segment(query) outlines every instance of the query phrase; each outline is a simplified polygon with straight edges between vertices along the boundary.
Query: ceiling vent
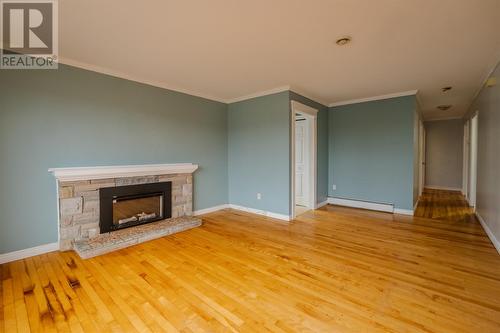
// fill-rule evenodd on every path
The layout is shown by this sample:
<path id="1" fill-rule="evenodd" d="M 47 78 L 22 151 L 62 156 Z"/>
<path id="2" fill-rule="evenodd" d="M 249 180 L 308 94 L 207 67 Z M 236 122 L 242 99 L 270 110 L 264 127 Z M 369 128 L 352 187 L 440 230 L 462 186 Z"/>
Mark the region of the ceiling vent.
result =
<path id="1" fill-rule="evenodd" d="M 438 109 L 442 111 L 446 111 L 450 109 L 453 106 L 451 105 L 441 105 L 437 106 Z"/>

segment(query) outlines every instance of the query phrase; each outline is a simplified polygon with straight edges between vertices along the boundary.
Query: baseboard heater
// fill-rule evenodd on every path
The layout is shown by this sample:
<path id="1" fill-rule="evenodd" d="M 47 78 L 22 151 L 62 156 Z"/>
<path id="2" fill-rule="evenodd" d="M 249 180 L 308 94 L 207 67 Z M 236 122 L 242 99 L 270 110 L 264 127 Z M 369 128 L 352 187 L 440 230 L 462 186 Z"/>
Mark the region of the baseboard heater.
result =
<path id="1" fill-rule="evenodd" d="M 349 199 L 329 197 L 327 203 L 335 205 L 351 207 L 385 212 L 394 213 L 394 205 L 392 204 L 380 203 Z"/>

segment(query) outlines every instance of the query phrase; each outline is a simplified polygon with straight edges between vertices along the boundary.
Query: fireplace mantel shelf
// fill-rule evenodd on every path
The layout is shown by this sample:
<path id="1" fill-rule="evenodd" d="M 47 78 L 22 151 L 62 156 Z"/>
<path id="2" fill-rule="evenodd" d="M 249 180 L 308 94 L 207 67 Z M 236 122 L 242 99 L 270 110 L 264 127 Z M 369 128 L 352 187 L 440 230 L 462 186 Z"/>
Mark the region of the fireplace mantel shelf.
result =
<path id="1" fill-rule="evenodd" d="M 198 165 L 190 163 L 180 163 L 176 164 L 159 164 L 139 165 L 117 166 L 82 167 L 62 168 L 52 168 L 48 171 L 53 174 L 58 181 L 74 181 L 100 179 L 113 178 L 130 177 L 147 176 L 173 174 L 181 174 L 192 173 L 198 169 Z"/>

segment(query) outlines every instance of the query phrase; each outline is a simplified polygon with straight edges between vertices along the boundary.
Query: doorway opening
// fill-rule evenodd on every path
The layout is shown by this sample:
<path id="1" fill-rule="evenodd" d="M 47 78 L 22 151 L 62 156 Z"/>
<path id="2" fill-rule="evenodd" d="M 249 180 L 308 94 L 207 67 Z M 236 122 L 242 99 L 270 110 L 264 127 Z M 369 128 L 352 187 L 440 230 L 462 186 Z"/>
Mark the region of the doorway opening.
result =
<path id="1" fill-rule="evenodd" d="M 292 144 L 291 155 L 291 205 L 292 219 L 301 214 L 309 210 L 316 208 L 316 195 L 317 149 L 316 145 L 317 131 L 317 110 L 308 106 L 292 100 L 291 115 L 291 140 Z"/>

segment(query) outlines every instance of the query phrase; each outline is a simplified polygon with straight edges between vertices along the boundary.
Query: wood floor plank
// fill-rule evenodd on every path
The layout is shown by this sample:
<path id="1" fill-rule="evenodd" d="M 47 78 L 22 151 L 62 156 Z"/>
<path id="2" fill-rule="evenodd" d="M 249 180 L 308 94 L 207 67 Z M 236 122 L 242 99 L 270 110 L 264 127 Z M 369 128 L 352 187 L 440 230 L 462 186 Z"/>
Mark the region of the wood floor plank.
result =
<path id="1" fill-rule="evenodd" d="M 234 210 L 223 210 L 203 216 L 204 226 L 83 261 L 73 252 L 55 252 L 0 266 L 0 333 L 24 331 L 39 332 L 366 332 L 482 332 L 500 332 L 500 257 L 460 193 L 425 189 L 413 217 L 333 206 L 307 212 L 289 223 Z"/>

